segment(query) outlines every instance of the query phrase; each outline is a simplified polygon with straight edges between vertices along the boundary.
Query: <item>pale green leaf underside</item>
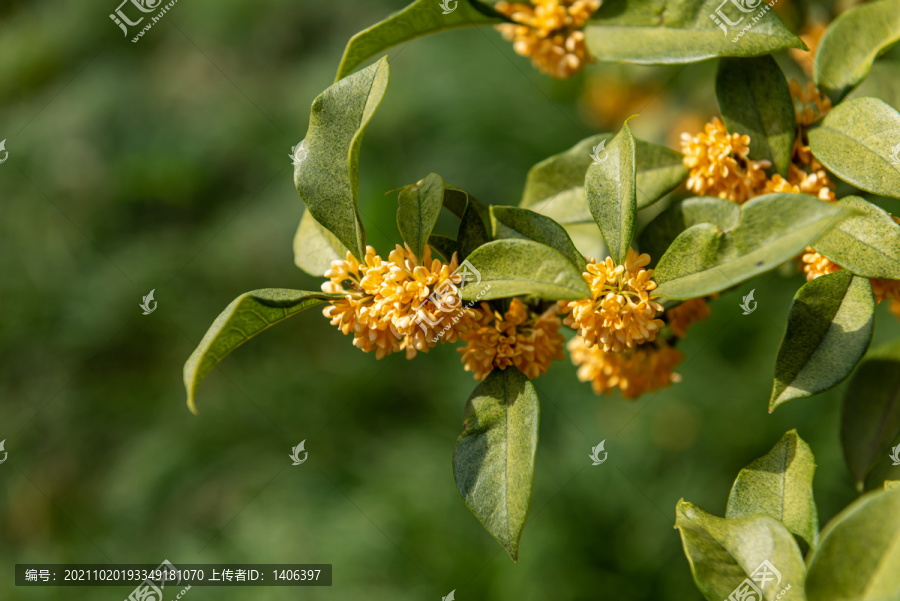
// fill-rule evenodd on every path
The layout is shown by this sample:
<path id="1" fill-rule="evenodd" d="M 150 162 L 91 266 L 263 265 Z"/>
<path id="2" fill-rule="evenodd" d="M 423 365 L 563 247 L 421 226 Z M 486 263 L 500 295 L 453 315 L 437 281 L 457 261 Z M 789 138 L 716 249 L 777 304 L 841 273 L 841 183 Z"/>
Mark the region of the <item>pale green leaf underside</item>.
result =
<path id="1" fill-rule="evenodd" d="M 466 404 L 464 430 L 457 441 L 453 458 L 453 469 L 457 487 L 466 504 L 488 531 L 501 543 L 513 560 L 517 560 L 519 543 L 531 504 L 535 454 L 538 440 L 539 404 L 535 389 L 525 376 L 513 366 L 501 371 L 495 370 L 476 388 Z"/>
<path id="2" fill-rule="evenodd" d="M 810 149 L 817 159 L 830 171 L 843 180 L 863 190 L 884 196 L 900 197 L 900 113 L 879 99 L 864 97 L 842 102 L 829 112 L 819 125 L 809 130 Z"/>
<path id="3" fill-rule="evenodd" d="M 576 248 L 563 227 L 548 217 L 539 214 L 527 209 L 501 206 L 491 206 L 491 214 L 493 234 L 494 239 L 514 238 L 529 239 L 553 248 L 568 258 L 582 272 L 586 271 L 586 261 Z"/>
<path id="4" fill-rule="evenodd" d="M 657 264 L 653 277 L 659 285 L 656 291 L 660 296 L 679 300 L 704 296 L 722 291 L 775 268 L 794 257 L 842 219 L 849 216 L 850 212 L 805 194 L 784 193 L 764 195 L 751 200 L 741 207 L 741 221 L 735 229 L 724 233 L 712 224 L 695 225 L 678 236 Z"/>
<path id="5" fill-rule="evenodd" d="M 840 206 L 857 211 L 856 215 L 850 216 L 821 237 L 813 246 L 815 250 L 856 275 L 867 277 L 900 280 L 900 226 L 884 210 L 860 197 L 848 196 L 836 203 Z"/>
<path id="6" fill-rule="evenodd" d="M 740 221 L 741 212 L 740 205 L 729 200 L 716 197 L 691 197 L 674 204 L 658 215 L 644 228 L 639 237 L 640 251 L 651 255 L 651 266 L 655 266 L 674 240 L 688 228 L 703 223 L 715 225 L 720 231 L 728 231 L 734 229 Z"/>
<path id="7" fill-rule="evenodd" d="M 834 387 L 848 376 L 865 353 L 872 335 L 875 304 L 871 286 L 867 279 L 854 276 L 846 269 L 823 276 L 804 284 L 796 293 L 788 318 L 787 329 L 776 359 L 775 378 L 770 401 L 770 411 L 790 400 L 814 395 Z"/>
<path id="8" fill-rule="evenodd" d="M 330 268 L 332 261 L 347 259 L 347 250 L 335 236 L 318 224 L 308 211 L 305 209 L 293 241 L 293 247 L 295 264 L 306 273 L 320 278 Z"/>
<path id="9" fill-rule="evenodd" d="M 185 364 L 183 372 L 189 409 L 196 413 L 195 398 L 196 391 L 205 376 L 228 354 L 264 330 L 306 309 L 331 300 L 341 299 L 343 295 L 280 289 L 262 289 L 245 293 L 238 297 L 217 317 Z"/>
<path id="10" fill-rule="evenodd" d="M 798 435 L 796 430 L 791 430 L 764 456 L 752 462 L 740 472 L 731 490 L 726 511 L 726 519 L 736 519 L 759 514 L 769 516 L 784 524 L 786 528 L 805 541 L 810 548 L 814 546 L 818 531 L 818 517 L 812 486 L 816 464 L 811 449 Z"/>
<path id="11" fill-rule="evenodd" d="M 815 60 L 815 76 L 817 85 L 825 91 L 835 104 L 868 75 L 873 63 L 880 53 L 900 39 L 900 0 L 883 0 L 853 7 L 840 15 L 829 26 L 819 44 Z"/>

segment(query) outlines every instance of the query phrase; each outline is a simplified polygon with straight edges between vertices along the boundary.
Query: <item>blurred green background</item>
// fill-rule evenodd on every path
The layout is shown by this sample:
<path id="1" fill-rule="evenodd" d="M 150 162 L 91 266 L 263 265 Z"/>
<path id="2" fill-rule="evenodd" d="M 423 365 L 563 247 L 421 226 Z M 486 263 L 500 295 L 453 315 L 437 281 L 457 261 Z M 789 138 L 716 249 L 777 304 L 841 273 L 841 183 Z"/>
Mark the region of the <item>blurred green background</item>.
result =
<path id="1" fill-rule="evenodd" d="M 476 385 L 449 344 L 409 362 L 399 354 L 380 361 L 357 350 L 314 309 L 251 341 L 214 371 L 199 392 L 199 418 L 186 409 L 180 368 L 213 319 L 238 293 L 262 287 L 317 289 L 320 282 L 294 268 L 291 241 L 302 211 L 288 155 L 305 134 L 310 103 L 331 82 L 347 38 L 405 4 L 404 0 L 347 0 L 336 2 L 182 0 L 135 45 L 109 20 L 118 0 L 5 0 L 0 7 L 0 133 L 10 154 L 0 171 L 0 433 L 10 457 L 0 468 L 0 599 L 125 599 L 131 588 L 14 588 L 14 563 L 134 563 L 333 563 L 332 588 L 193 588 L 186 597 L 195 601 L 317 599 L 438 600 L 455 588 L 457 600 L 699 600 L 673 524 L 675 503 L 683 497 L 721 516 L 734 475 L 795 426 L 811 445 L 819 463 L 815 489 L 823 524 L 856 496 L 839 447 L 840 400 L 845 386 L 766 414 L 773 364 L 792 296 L 803 280 L 797 273 L 766 275 L 718 298 L 709 321 L 695 327 L 684 342 L 683 383 L 635 402 L 593 395 L 566 359 L 535 382 L 543 406 L 532 512 L 515 565 L 468 511 L 455 489 L 450 460 L 467 396 Z M 361 208 L 370 243 L 385 255 L 398 240 L 395 196 L 384 194 L 434 171 L 488 203 L 517 204 L 529 166 L 595 132 L 617 130 L 630 114 L 635 135 L 675 147 L 681 130 L 695 131 L 717 111 L 713 84 L 715 61 L 683 67 L 628 67 L 598 64 L 567 83 L 542 77 L 491 29 L 473 29 L 424 38 L 390 52 L 391 86 L 363 141 L 360 175 Z M 878 307 L 876 343 L 900 335 L 898 321 Z M 783 1 L 781 15 L 797 31 L 804 7 Z M 306 464 L 292 468 L 288 454 L 303 439 L 310 456 Z M 592 468 L 587 453 L 605 439 L 609 461 Z M 748 317 L 737 306 L 752 287 L 760 308 Z M 137 305 L 153 288 L 159 309 L 145 317 Z M 803 74 L 786 55 L 778 57 L 790 77 Z"/>

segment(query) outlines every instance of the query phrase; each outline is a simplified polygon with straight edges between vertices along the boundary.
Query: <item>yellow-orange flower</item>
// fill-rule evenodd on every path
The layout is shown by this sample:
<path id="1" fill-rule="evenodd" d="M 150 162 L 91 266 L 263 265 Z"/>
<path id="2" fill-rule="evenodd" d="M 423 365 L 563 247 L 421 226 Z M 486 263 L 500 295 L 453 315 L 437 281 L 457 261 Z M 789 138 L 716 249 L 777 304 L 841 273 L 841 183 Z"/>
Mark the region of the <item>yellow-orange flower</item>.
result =
<path id="1" fill-rule="evenodd" d="M 807 247 L 805 253 L 801 256 L 802 268 L 806 276 L 807 281 L 811 281 L 821 276 L 833 273 L 841 269 L 841 267 L 817 252 L 812 247 Z"/>
<path id="2" fill-rule="evenodd" d="M 709 305 L 704 298 L 695 298 L 688 300 L 673 308 L 666 311 L 665 316 L 673 334 L 681 338 L 685 337 L 687 331 L 691 326 L 708 318 L 711 313 Z"/>
<path id="3" fill-rule="evenodd" d="M 583 277 L 591 289 L 592 298 L 574 301 L 560 301 L 560 312 L 568 314 L 564 321 L 566 325 L 575 328 L 588 346 L 601 345 L 604 351 L 621 351 L 655 339 L 657 332 L 665 324 L 655 316 L 664 309 L 650 294 L 657 286 L 651 279 L 653 271 L 644 269 L 651 262 L 648 254 L 638 255 L 633 249 L 629 249 L 624 265 L 616 265 L 609 256 L 604 262 L 589 261 Z"/>
<path id="4" fill-rule="evenodd" d="M 420 265 L 410 249 L 398 245 L 389 255 L 388 261 L 384 261 L 369 246 L 362 264 L 349 252 L 345 260 L 334 261 L 324 276 L 331 280 L 322 284 L 322 291 L 347 294 L 343 299 L 331 302 L 323 312 L 343 333 L 354 337 L 353 344 L 366 352 L 375 351 L 378 359 L 397 351 L 405 350 L 407 358 L 413 358 L 418 351 L 426 352 L 440 341 L 453 342 L 457 340 L 459 315 L 457 289 L 463 277 L 456 273 L 458 266 L 455 253 L 449 264 L 432 258 L 428 248 Z"/>
<path id="5" fill-rule="evenodd" d="M 687 185 L 688 189 L 699 195 L 716 196 L 742 204 L 757 194 L 765 184 L 767 177 L 764 170 L 772 165 L 768 160 L 757 161 L 748 159 L 750 138 L 746 135 L 728 134 L 724 124 L 715 116 L 712 121 L 706 125 L 702 133 L 693 136 L 684 132 L 681 137 L 681 144 L 684 155 L 684 165 L 690 169 Z"/>
<path id="6" fill-rule="evenodd" d="M 806 252 L 802 257 L 803 270 L 808 282 L 818 277 L 836 272 L 843 268 L 807 246 Z M 900 281 L 872 278 L 870 280 L 875 298 L 877 304 L 887 300 L 891 300 L 890 311 L 900 318 Z"/>
<path id="7" fill-rule="evenodd" d="M 796 119 L 799 124 L 806 126 L 811 124 L 829 112 L 832 108 L 832 104 L 829 98 L 822 96 L 813 82 L 807 82 L 805 90 L 796 80 L 792 79 L 789 84 L 789 88 L 791 95 L 794 100 Z"/>
<path id="8" fill-rule="evenodd" d="M 644 345 L 621 352 L 605 352 L 598 346 L 589 346 L 582 337 L 576 336 L 568 344 L 571 360 L 578 368 L 577 374 L 580 381 L 590 383 L 595 394 L 611 394 L 613 389 L 619 389 L 624 399 L 635 399 L 646 393 L 665 388 L 680 380 L 680 376 L 673 371 L 683 359 L 683 354 L 673 347 L 666 345 L 659 347 L 653 344 Z"/>
<path id="9" fill-rule="evenodd" d="M 531 0 L 532 4 L 500 2 L 495 5 L 495 9 L 516 23 L 497 24 L 497 28 L 506 39 L 512 41 L 514 49 L 520 55 L 529 57 L 536 68 L 556 78 L 565 79 L 581 70 L 586 62 L 592 59 L 585 43 L 585 36 L 582 29 L 589 18 L 600 6 L 602 0 Z"/>
<path id="10" fill-rule="evenodd" d="M 519 369 L 528 379 L 533 379 L 545 373 L 554 359 L 562 359 L 564 338 L 559 332 L 562 323 L 555 313 L 555 306 L 542 314 L 533 313 L 523 301 L 513 298 L 505 315 L 492 311 L 488 303 L 482 302 L 479 308 L 468 309 L 459 336 L 467 345 L 457 350 L 461 353 L 465 370 L 473 372 L 476 380 L 482 380 L 494 369 L 503 370 L 512 365 Z"/>

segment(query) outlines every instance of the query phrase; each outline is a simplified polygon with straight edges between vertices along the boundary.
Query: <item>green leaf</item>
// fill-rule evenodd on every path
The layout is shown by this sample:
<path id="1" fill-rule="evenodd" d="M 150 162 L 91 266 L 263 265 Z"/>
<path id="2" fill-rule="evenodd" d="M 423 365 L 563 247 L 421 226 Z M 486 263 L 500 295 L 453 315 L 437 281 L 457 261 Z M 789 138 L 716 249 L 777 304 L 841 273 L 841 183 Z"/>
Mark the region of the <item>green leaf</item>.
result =
<path id="1" fill-rule="evenodd" d="M 581 213 L 577 223 L 594 223 L 584 195 L 584 182 L 588 169 L 593 163 L 592 155 L 593 149 L 604 142 L 609 142 L 614 134 L 604 133 L 589 137 L 564 152 L 552 156 L 536 164 L 529 170 L 520 206 L 548 215 L 560 199 L 571 194 L 580 199 Z M 683 165 L 683 155 L 665 147 L 634 138 L 635 151 L 636 189 L 637 209 L 649 206 L 670 192 L 686 179 L 689 170 Z M 601 149 L 599 157 L 606 156 Z"/>
<path id="2" fill-rule="evenodd" d="M 299 226 L 294 238 L 293 245 L 295 264 L 301 269 L 312 276 L 321 277 L 330 267 L 332 261 L 346 259 L 348 251 L 333 234 L 318 224 L 308 211 L 304 211 Z"/>
<path id="3" fill-rule="evenodd" d="M 630 247 L 634 232 L 636 207 L 635 170 L 635 142 L 626 123 L 607 149 L 608 156 L 600 162 L 594 162 L 588 169 L 585 179 L 585 190 L 590 210 L 601 231 L 612 258 L 618 264 L 622 264 Z"/>
<path id="4" fill-rule="evenodd" d="M 431 235 L 428 240 L 428 244 L 444 258 L 445 262 L 449 262 L 453 255 L 453 254 L 458 252 L 458 244 L 456 240 L 451 238 L 439 235 Z"/>
<path id="5" fill-rule="evenodd" d="M 235 349 L 266 329 L 308 308 L 342 298 L 344 295 L 281 289 L 262 289 L 245 293 L 235 299 L 215 320 L 197 347 L 185 363 L 183 373 L 188 406 L 196 414 L 195 393 L 201 382 L 214 366 Z"/>
<path id="6" fill-rule="evenodd" d="M 383 59 L 375 64 L 334 84 L 317 97 L 312 104 L 309 129 L 303 143 L 308 153 L 306 158 L 295 167 L 294 177 L 295 185 L 308 210 L 320 225 L 329 231 L 361 261 L 365 254 L 365 236 L 358 210 L 358 175 L 359 149 L 365 128 L 383 98 L 388 82 L 388 63 Z"/>
<path id="7" fill-rule="evenodd" d="M 803 586 L 806 571 L 798 545 L 791 533 L 779 522 L 767 515 L 756 515 L 732 519 L 723 519 L 710 515 L 691 503 L 680 500 L 676 510 L 676 528 L 680 531 L 682 542 L 696 585 L 708 601 L 726 601 L 737 587 L 767 561 L 780 573 L 780 580 L 768 579 L 761 588 L 767 600 L 773 601 L 782 589 L 790 586 L 790 600 L 805 601 Z"/>
<path id="8" fill-rule="evenodd" d="M 740 3 L 744 6 L 752 5 L 753 9 L 741 10 L 736 3 L 719 0 L 684 0 L 677 2 L 637 2 L 625 0 L 607 0 L 592 18 L 585 30 L 586 40 L 590 52 L 601 61 L 626 62 L 645 64 L 684 64 L 722 56 L 758 56 L 789 48 L 807 49 L 802 41 L 785 26 L 766 2 L 749 0 Z M 749 29 L 743 31 L 756 17 L 760 17 Z M 713 21 L 714 16 L 721 25 Z"/>
<path id="9" fill-rule="evenodd" d="M 399 194 L 399 205 L 397 215 L 398 228 L 404 242 L 408 245 L 420 262 L 428 245 L 428 240 L 437 221 L 443 204 L 444 186 L 442 178 L 435 173 L 431 173 L 418 183 L 402 189 Z"/>
<path id="10" fill-rule="evenodd" d="M 512 297 L 522 295 L 531 295 L 547 300 L 575 300 L 591 297 L 590 289 L 582 276 L 582 272 L 572 264 L 570 260 L 553 248 L 530 240 L 518 239 L 504 239 L 487 243 L 476 250 L 467 258 L 471 266 L 477 273 L 475 282 L 466 283 L 460 290 L 462 300 L 469 301 Z"/>
<path id="11" fill-rule="evenodd" d="M 815 83 L 828 94 L 835 104 L 867 76 L 876 58 L 890 46 L 900 40 L 900 0 L 883 0 L 850 8 L 831 23 L 821 40 L 816 53 L 815 66 Z"/>
<path id="12" fill-rule="evenodd" d="M 866 97 L 875 97 L 880 99 L 896 110 L 900 110 L 900 63 L 892 61 L 881 61 L 874 64 L 868 77 L 848 95 L 847 99 Z"/>
<path id="13" fill-rule="evenodd" d="M 863 190 L 884 196 L 900 197 L 900 137 L 900 113 L 879 99 L 865 97 L 845 101 L 835 107 L 819 124 L 808 132 L 811 151 L 822 164 L 839 178 Z"/>
<path id="14" fill-rule="evenodd" d="M 790 165 L 796 125 L 794 105 L 787 82 L 775 59 L 769 55 L 752 58 L 724 58 L 720 61 L 716 82 L 716 93 L 721 113 L 729 132 L 750 135 L 750 155 L 754 160 L 769 160 L 777 172 L 787 177 Z"/>
<path id="15" fill-rule="evenodd" d="M 884 490 L 900 489 L 900 481 L 888 480 L 884 482 Z"/>
<path id="16" fill-rule="evenodd" d="M 695 225 L 706 223 L 714 225 L 723 232 L 735 229 L 740 221 L 741 212 L 740 205 L 729 200 L 715 197 L 691 197 L 671 206 L 657 216 L 644 228 L 639 237 L 641 251 L 650 255 L 652 260 L 651 265 L 655 265 L 676 238 L 687 229 Z"/>
<path id="17" fill-rule="evenodd" d="M 850 212 L 805 194 L 781 193 L 759 196 L 742 205 L 740 225 L 725 233 L 713 224 L 701 224 L 693 226 L 678 236 L 657 264 L 653 277 L 659 285 L 656 291 L 660 296 L 679 300 L 705 296 L 722 291 L 775 268 L 794 257 L 842 219 L 849 216 Z"/>
<path id="18" fill-rule="evenodd" d="M 490 534 L 494 536 L 507 551 L 513 560 L 517 561 L 519 544 L 531 504 L 535 454 L 538 441 L 539 405 L 535 389 L 528 379 L 513 366 L 501 371 L 494 370 L 475 390 L 466 404 L 464 427 L 454 450 L 453 467 L 457 487 L 466 504 Z"/>
<path id="19" fill-rule="evenodd" d="M 335 80 L 340 80 L 348 75 L 368 59 L 392 47 L 419 37 L 458 28 L 501 23 L 507 21 L 504 17 L 483 3 L 472 0 L 459 0 L 456 10 L 445 15 L 439 0 L 417 0 L 405 8 L 391 15 L 384 20 L 356 34 L 351 38 L 345 50 Z"/>
<path id="20" fill-rule="evenodd" d="M 858 213 L 846 219 L 821 237 L 813 246 L 815 250 L 853 273 L 864 277 L 900 280 L 900 225 L 895 222 L 886 211 L 860 197 L 849 196 L 837 202 L 838 206 L 854 209 Z"/>
<path id="21" fill-rule="evenodd" d="M 855 501 L 834 518 L 822 532 L 819 544 L 810 555 L 806 590 L 809 601 L 890 601 L 900 598 L 900 488 L 869 492 Z"/>
<path id="22" fill-rule="evenodd" d="M 871 350 L 853 376 L 845 392 L 841 432 L 841 439 L 845 460 L 859 490 L 863 490 L 866 476 L 876 464 L 887 458 L 892 442 L 900 433 L 900 340 Z"/>
<path id="23" fill-rule="evenodd" d="M 493 239 L 516 238 L 527 239 L 535 241 L 555 249 L 569 259 L 577 269 L 583 272 L 587 270 L 586 261 L 576 248 L 563 227 L 551 219 L 527 209 L 499 206 L 491 206 L 491 212 L 493 235 Z"/>
<path id="24" fill-rule="evenodd" d="M 787 329 L 776 359 L 774 384 L 769 407 L 770 412 L 789 400 L 812 396 L 834 387 L 848 376 L 865 353 L 872 336 L 875 304 L 872 289 L 867 279 L 858 277 L 844 269 L 833 274 L 822 276 L 803 285 L 795 295 L 788 319 Z"/>
<path id="25" fill-rule="evenodd" d="M 810 548 L 815 546 L 818 529 L 818 517 L 812 486 L 816 464 L 811 449 L 799 436 L 796 430 L 791 430 L 765 455 L 742 469 L 734 483 L 728 501 L 726 512 L 726 519 L 737 519 L 759 514 L 771 517 L 782 523 L 790 531 L 805 541 Z"/>

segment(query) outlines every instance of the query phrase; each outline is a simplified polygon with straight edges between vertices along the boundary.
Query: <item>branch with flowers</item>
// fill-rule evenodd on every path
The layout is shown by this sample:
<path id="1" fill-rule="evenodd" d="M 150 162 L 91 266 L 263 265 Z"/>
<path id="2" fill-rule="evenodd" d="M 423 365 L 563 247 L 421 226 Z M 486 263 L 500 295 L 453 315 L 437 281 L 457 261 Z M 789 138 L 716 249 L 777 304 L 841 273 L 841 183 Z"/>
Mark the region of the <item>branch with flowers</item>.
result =
<path id="1" fill-rule="evenodd" d="M 409 360 L 443 343 L 459 344 L 462 366 L 480 382 L 465 405 L 464 428 L 453 454 L 456 485 L 469 508 L 515 560 L 530 506 L 540 411 L 534 381 L 568 350 L 579 379 L 598 393 L 634 399 L 678 382 L 679 344 L 694 324 L 707 318 L 715 297 L 772 270 L 795 264 L 809 280 L 796 292 L 777 359 L 768 409 L 829 390 L 856 372 L 846 400 L 843 426 L 845 458 L 861 492 L 868 474 L 900 431 L 900 413 L 896 409 L 900 346 L 869 350 L 876 304 L 886 301 L 900 318 L 900 222 L 871 201 L 873 195 L 900 199 L 900 113 L 877 97 L 846 98 L 865 78 L 879 52 L 900 38 L 896 0 L 883 0 L 852 9 L 826 29 L 818 45 L 814 82 L 788 82 L 770 52 L 804 46 L 770 11 L 739 44 L 721 40 L 719 25 L 703 17 L 710 2 L 673 3 L 664 22 L 653 21 L 640 2 L 601 5 L 591 0 L 536 0 L 530 5 L 459 0 L 459 14 L 442 16 L 433 2 L 419 2 L 354 37 L 346 49 L 337 81 L 314 100 L 293 179 L 306 208 L 294 241 L 295 263 L 307 273 L 326 278 L 320 292 L 267 289 L 241 295 L 218 317 L 184 367 L 190 409 L 201 381 L 223 357 L 263 330 L 310 307 L 322 307 L 324 316 L 359 349 L 379 359 L 401 351 Z M 401 238 L 392 250 L 369 247 L 358 207 L 358 155 L 365 129 L 386 94 L 389 68 L 386 58 L 353 73 L 362 62 L 392 45 L 444 29 L 494 23 L 541 71 L 564 78 L 594 59 L 664 64 L 720 57 L 715 87 L 720 111 L 699 133 L 682 135 L 681 153 L 634 137 L 626 120 L 619 132 L 596 134 L 530 168 L 519 207 L 485 204 L 433 173 L 398 191 L 397 223 Z M 838 48 L 859 23 L 879 17 L 895 24 L 891 30 L 874 32 L 846 53 Z M 455 236 L 437 235 L 434 227 L 443 211 L 458 219 Z M 639 231 L 637 215 L 665 198 L 669 205 Z M 848 193 L 838 198 L 838 180 Z M 566 344 L 563 327 L 574 331 Z"/>

